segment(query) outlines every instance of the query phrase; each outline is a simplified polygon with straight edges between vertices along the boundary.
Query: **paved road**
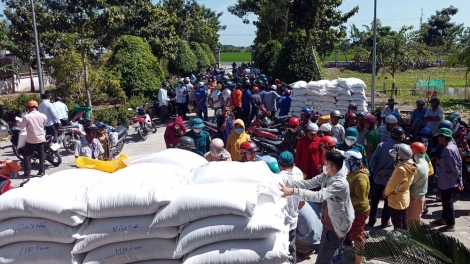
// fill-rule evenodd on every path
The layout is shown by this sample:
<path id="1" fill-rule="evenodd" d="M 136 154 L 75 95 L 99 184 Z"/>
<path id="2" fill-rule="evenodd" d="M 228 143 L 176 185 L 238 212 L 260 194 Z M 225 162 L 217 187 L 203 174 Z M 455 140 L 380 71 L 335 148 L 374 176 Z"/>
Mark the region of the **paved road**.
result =
<path id="1" fill-rule="evenodd" d="M 123 152 L 124 153 L 130 156 L 135 156 L 144 154 L 148 154 L 164 150 L 165 146 L 163 138 L 165 128 L 165 124 L 160 124 L 157 133 L 149 135 L 147 141 L 142 142 L 137 134 L 132 129 L 130 132 L 126 143 Z M 468 247 L 470 247 L 470 217 L 462 216 L 465 212 L 470 211 L 469 195 L 459 195 L 454 205 L 456 212 L 456 231 L 448 234 L 457 238 Z M 442 207 L 437 203 L 432 202 L 436 196 L 434 194 L 428 196 L 429 213 L 424 218 L 423 222 L 428 222 L 439 217 L 441 213 Z M 62 149 L 61 153 L 63 156 L 63 164 L 56 168 L 52 167 L 47 167 L 47 173 L 52 173 L 58 171 L 75 167 L 74 157 Z M 13 159 L 17 159 L 12 152 L 8 142 L 0 142 L 0 147 L 7 147 L 0 151 L 0 159 L 10 158 Z M 307 264 L 315 263 L 316 255 L 312 255 L 310 259 L 305 260 L 298 263 Z M 346 257 L 337 264 L 344 263 L 354 263 Z M 370 230 L 372 235 L 379 231 L 378 227 Z M 21 182 L 21 180 L 14 180 L 14 186 L 18 186 Z M 213 117 L 213 110 L 209 110 L 209 115 Z M 375 261 L 369 263 L 379 263 L 381 262 L 376 261 Z M 190 118 L 194 117 L 194 113 L 188 117 L 190 117 Z M 379 207 L 383 207 L 382 203 Z M 376 223 L 380 223 L 379 219 Z"/>

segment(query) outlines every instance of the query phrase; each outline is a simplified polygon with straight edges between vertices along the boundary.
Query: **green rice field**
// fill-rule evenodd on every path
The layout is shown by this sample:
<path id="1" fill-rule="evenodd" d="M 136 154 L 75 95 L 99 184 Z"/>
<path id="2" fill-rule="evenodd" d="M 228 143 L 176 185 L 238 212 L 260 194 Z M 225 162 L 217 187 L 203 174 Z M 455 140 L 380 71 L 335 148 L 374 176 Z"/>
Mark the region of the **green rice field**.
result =
<path id="1" fill-rule="evenodd" d="M 234 52 L 230 53 L 220 53 L 220 61 L 223 62 L 250 62 L 251 60 L 251 53 L 247 52 Z"/>

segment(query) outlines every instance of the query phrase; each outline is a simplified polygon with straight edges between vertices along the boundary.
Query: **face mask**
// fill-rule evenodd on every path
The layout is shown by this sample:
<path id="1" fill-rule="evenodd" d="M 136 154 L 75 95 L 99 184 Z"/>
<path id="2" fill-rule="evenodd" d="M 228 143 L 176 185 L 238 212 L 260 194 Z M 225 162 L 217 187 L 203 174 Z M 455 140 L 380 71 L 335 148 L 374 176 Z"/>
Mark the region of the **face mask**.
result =
<path id="1" fill-rule="evenodd" d="M 197 134 L 199 134 L 200 133 L 202 129 L 193 129 L 193 131 Z"/>
<path id="2" fill-rule="evenodd" d="M 181 126 L 175 126 L 173 127 L 177 130 L 181 129 Z"/>
<path id="3" fill-rule="evenodd" d="M 328 173 L 327 166 L 325 165 L 323 165 L 322 169 L 323 173 L 325 173 L 327 176 L 329 172 Z"/>
<path id="4" fill-rule="evenodd" d="M 350 113 L 355 113 L 356 115 L 357 111 L 358 110 L 350 110 Z"/>
<path id="5" fill-rule="evenodd" d="M 358 170 L 359 170 L 359 168 L 358 164 L 351 161 L 347 161 L 346 164 L 347 169 L 352 172 L 354 172 Z"/>
<path id="6" fill-rule="evenodd" d="M 345 139 L 345 141 L 346 145 L 350 147 L 350 146 L 354 145 L 356 141 L 354 140 L 349 139 Z"/>
<path id="7" fill-rule="evenodd" d="M 241 134 L 244 130 L 243 128 L 236 128 L 235 131 L 237 134 Z"/>
<path id="8" fill-rule="evenodd" d="M 426 143 L 430 140 L 428 138 L 422 138 L 423 143 Z"/>

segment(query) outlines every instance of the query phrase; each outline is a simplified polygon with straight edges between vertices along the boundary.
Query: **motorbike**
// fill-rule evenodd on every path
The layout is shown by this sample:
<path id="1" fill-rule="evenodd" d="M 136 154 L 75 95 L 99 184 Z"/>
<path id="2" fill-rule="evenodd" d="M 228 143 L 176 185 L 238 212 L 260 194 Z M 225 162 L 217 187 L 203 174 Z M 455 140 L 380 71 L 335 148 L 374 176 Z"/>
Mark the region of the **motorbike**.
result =
<path id="1" fill-rule="evenodd" d="M 21 130 L 18 126 L 14 126 L 10 131 L 11 138 L 10 141 L 12 144 L 12 150 L 15 155 L 22 161 L 24 161 L 25 148 L 26 130 Z M 55 167 L 58 167 L 62 162 L 61 156 L 58 151 L 60 145 L 56 143 L 52 143 L 52 136 L 47 134 L 46 139 L 44 144 L 44 148 L 45 160 L 46 160 Z M 32 160 L 35 161 L 39 159 L 39 153 L 35 150 L 32 156 Z M 21 118 L 16 118 L 17 122 L 21 122 Z"/>
<path id="2" fill-rule="evenodd" d="M 206 131 L 210 134 L 211 139 L 217 138 L 219 137 L 217 124 L 211 122 L 203 121 L 204 125 L 205 123 L 205 127 L 202 129 Z"/>
<path id="3" fill-rule="evenodd" d="M 124 141 L 128 134 L 129 129 L 129 125 L 121 125 L 115 128 L 111 126 L 106 126 L 106 132 L 108 133 L 108 137 L 111 142 L 111 151 L 113 158 L 116 158 L 122 151 L 125 143 Z"/>
<path id="4" fill-rule="evenodd" d="M 247 129 L 247 133 L 251 135 L 252 136 L 266 138 L 274 140 L 278 140 L 281 138 L 277 135 L 282 135 L 282 133 L 279 129 L 261 128 L 257 128 L 251 127 Z"/>
<path id="5" fill-rule="evenodd" d="M 63 126 L 57 129 L 58 131 L 58 137 L 57 139 L 58 143 L 62 142 L 63 148 L 71 154 L 74 154 L 75 146 L 75 142 L 80 139 L 80 137 L 85 135 L 84 126 L 85 122 L 90 122 L 90 120 L 83 118 L 85 112 L 78 112 L 70 122 L 70 126 Z"/>
<path id="6" fill-rule="evenodd" d="M 259 137 L 252 137 L 251 139 L 258 147 L 261 151 L 262 156 L 263 155 L 268 155 L 277 159 L 278 159 L 280 154 L 281 154 L 283 140 L 272 140 Z"/>
<path id="7" fill-rule="evenodd" d="M 129 111 L 135 111 L 135 115 L 131 120 L 136 132 L 138 132 L 144 142 L 147 138 L 149 132 L 156 133 L 157 131 L 157 127 L 150 117 L 149 112 L 145 110 L 145 106 L 148 104 L 146 103 L 137 107 L 135 110 L 131 108 L 128 108 Z"/>

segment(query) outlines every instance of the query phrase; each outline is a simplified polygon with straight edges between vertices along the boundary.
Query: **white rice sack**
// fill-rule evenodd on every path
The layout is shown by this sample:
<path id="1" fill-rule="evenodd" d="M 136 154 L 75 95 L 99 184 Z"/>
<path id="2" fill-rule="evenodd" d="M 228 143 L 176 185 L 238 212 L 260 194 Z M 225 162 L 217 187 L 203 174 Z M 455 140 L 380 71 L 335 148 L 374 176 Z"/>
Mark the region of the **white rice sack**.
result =
<path id="1" fill-rule="evenodd" d="M 48 219 L 38 218 L 13 218 L 0 222 L 0 247 L 17 242 L 32 241 L 54 242 L 63 243 L 71 243 L 75 242 L 75 238 L 73 237 L 79 228 L 65 225 Z"/>
<path id="2" fill-rule="evenodd" d="M 188 176 L 189 173 L 173 165 L 153 163 L 139 163 L 141 164 L 132 165 L 113 173 L 114 177 L 104 180 L 87 190 L 87 209 L 85 213 L 87 217 L 94 218 L 122 217 L 127 216 L 133 216 L 153 214 L 163 205 L 168 203 L 174 191 L 188 184 L 190 180 Z"/>
<path id="3" fill-rule="evenodd" d="M 310 108 L 311 108 L 312 104 L 313 106 L 314 101 L 313 100 L 309 100 L 305 102 L 305 105 Z"/>
<path id="4" fill-rule="evenodd" d="M 145 261 L 133 262 L 133 264 L 180 264 L 182 263 L 181 260 L 149 260 Z"/>
<path id="5" fill-rule="evenodd" d="M 336 98 L 332 96 L 328 95 L 324 95 L 322 98 L 321 102 L 323 103 L 328 102 L 332 103 L 336 103 Z"/>
<path id="6" fill-rule="evenodd" d="M 351 100 L 358 101 L 366 101 L 367 99 L 366 95 L 365 94 L 357 93 L 353 93 L 351 97 L 353 99 Z"/>
<path id="7" fill-rule="evenodd" d="M 281 207 L 273 203 L 269 203 L 261 206 L 257 206 L 251 218 L 248 218 L 240 216 L 226 215 L 204 218 L 190 223 L 184 227 L 180 235 L 175 252 L 175 257 L 180 257 L 198 248 L 206 245 L 229 240 L 256 239 L 268 238 L 270 236 L 281 231 L 288 231 L 284 223 L 285 217 Z"/>
<path id="8" fill-rule="evenodd" d="M 340 88 L 345 88 L 349 89 L 350 87 L 350 83 L 349 85 L 348 79 L 344 78 L 338 78 L 337 81 L 337 86 L 342 87 Z"/>
<path id="9" fill-rule="evenodd" d="M 88 253 L 82 263 L 85 264 L 121 264 L 134 263 L 138 261 L 153 260 L 158 260 L 156 259 L 164 260 L 171 259 L 176 246 L 176 242 L 175 239 L 143 239 L 124 242 L 120 242 L 106 245 L 93 250 Z"/>
<path id="10" fill-rule="evenodd" d="M 351 87 L 350 90 L 353 93 L 365 94 L 365 90 L 364 87 Z"/>
<path id="11" fill-rule="evenodd" d="M 176 193 L 172 202 L 162 209 L 158 211 L 150 227 L 180 226 L 202 218 L 219 215 L 239 215 L 247 217 L 251 217 L 258 199 L 260 192 L 258 185 L 254 184 L 227 182 L 193 185 L 187 186 Z"/>
<path id="12" fill-rule="evenodd" d="M 348 78 L 347 81 L 351 88 L 352 87 L 360 87 L 365 88 L 366 86 L 365 82 L 363 80 L 356 78 L 350 77 L 352 78 Z"/>
<path id="13" fill-rule="evenodd" d="M 347 100 L 343 100 L 336 102 L 336 106 L 338 107 L 342 106 L 346 106 L 346 109 L 351 103 L 351 101 Z"/>
<path id="14" fill-rule="evenodd" d="M 289 85 L 294 89 L 303 88 L 307 88 L 307 82 L 303 81 L 298 81 Z"/>
<path id="15" fill-rule="evenodd" d="M 12 218 L 21 217 L 29 217 L 44 218 L 68 225 L 72 226 L 76 226 L 82 223 L 86 217 L 77 211 L 86 211 L 86 188 L 65 184 L 59 188 L 54 185 L 43 185 L 37 184 L 29 187 L 17 188 L 0 195 L 0 221 Z"/>
<path id="16" fill-rule="evenodd" d="M 197 249 L 189 253 L 184 259 L 184 264 L 218 263 L 233 264 L 245 263 L 274 264 L 278 264 L 285 263 L 288 259 L 289 254 L 288 249 L 288 237 L 286 233 L 276 235 L 272 235 L 268 238 L 252 240 L 238 240 L 221 242 L 208 245 Z"/>
<path id="17" fill-rule="evenodd" d="M 306 88 L 299 88 L 295 89 L 292 89 L 291 92 L 291 97 L 298 97 L 305 96 L 309 90 Z"/>
<path id="18" fill-rule="evenodd" d="M 301 95 L 303 96 L 296 96 L 290 97 L 292 101 L 297 101 L 304 102 L 306 97 L 306 95 Z"/>
<path id="19" fill-rule="evenodd" d="M 68 244 L 48 242 L 20 242 L 7 245 L 0 248 L 0 263 L 19 264 L 64 264 L 81 263 L 81 257 L 77 256 L 74 263 L 72 260 L 71 250 L 74 244 Z"/>
<path id="20" fill-rule="evenodd" d="M 311 106 L 316 108 L 322 106 L 322 103 L 319 101 L 313 101 Z"/>
<path id="21" fill-rule="evenodd" d="M 336 103 L 326 102 L 322 102 L 321 109 L 323 110 L 327 110 L 329 111 L 328 114 L 329 115 L 331 111 L 335 109 L 336 107 Z"/>
<path id="22" fill-rule="evenodd" d="M 330 114 L 333 109 L 332 110 L 328 109 L 325 109 L 322 107 L 321 115 L 323 116 L 326 115 L 330 115 Z"/>
<path id="23" fill-rule="evenodd" d="M 328 90 L 333 90 L 338 91 L 342 88 L 338 86 L 338 82 L 335 78 L 335 80 L 330 81 L 326 83 L 325 84 L 325 88 Z"/>
<path id="24" fill-rule="evenodd" d="M 351 101 L 351 97 L 352 96 L 343 94 L 336 97 L 336 98 L 338 102 L 341 101 Z"/>
<path id="25" fill-rule="evenodd" d="M 180 149 L 171 148 L 157 153 L 128 158 L 124 161 L 128 166 L 139 163 L 155 163 L 175 165 L 176 166 L 189 171 L 204 165 L 208 163 L 206 159 L 192 152 Z"/>
<path id="26" fill-rule="evenodd" d="M 353 100 L 352 103 L 355 103 L 357 106 L 362 105 L 367 107 L 368 106 L 367 101 L 363 100 Z"/>
<path id="27" fill-rule="evenodd" d="M 339 95 L 347 95 L 351 96 L 351 93 L 349 89 L 347 88 L 341 88 L 341 89 L 338 94 Z"/>
<path id="28" fill-rule="evenodd" d="M 263 184 L 263 185 L 270 184 L 275 180 L 275 175 L 271 171 L 264 161 L 258 161 L 256 162 L 247 162 L 243 163 L 237 162 L 212 162 L 207 165 L 195 170 L 193 178 L 192 184 L 202 184 L 230 182 L 244 183 Z M 258 175 L 255 177 L 252 175 Z"/>
<path id="29" fill-rule="evenodd" d="M 359 105 L 357 108 L 358 111 L 361 112 L 368 112 L 368 110 L 367 106 Z"/>
<path id="30" fill-rule="evenodd" d="M 73 254 L 84 253 L 99 247 L 105 245 L 117 242 L 129 241 L 141 239 L 159 238 L 166 239 L 177 237 L 179 231 L 177 227 L 165 227 L 149 229 L 149 227 L 154 217 L 153 213 L 152 215 L 142 216 L 123 217 L 99 219 L 90 219 L 89 224 L 80 229 L 76 235 L 77 241 L 72 251 Z"/>
<path id="31" fill-rule="evenodd" d="M 321 102 L 322 100 L 322 96 L 318 95 L 308 95 L 306 96 L 307 100 L 312 101 L 316 101 Z"/>
<path id="32" fill-rule="evenodd" d="M 337 91 L 332 90 L 328 90 L 324 95 L 324 96 L 328 96 L 335 97 L 339 95 L 339 92 Z"/>
<path id="33" fill-rule="evenodd" d="M 102 180 L 112 176 L 112 174 L 93 169 L 68 169 L 62 171 L 56 172 L 52 174 L 42 177 L 38 183 L 39 184 L 57 185 L 57 186 L 61 187 L 65 184 L 69 185 L 73 185 L 83 187 L 90 187 L 94 185 Z M 28 184 L 24 185 L 28 187 Z"/>
<path id="34" fill-rule="evenodd" d="M 298 108 L 306 107 L 305 106 L 305 102 L 293 101 L 292 100 L 291 107 Z"/>
<path id="35" fill-rule="evenodd" d="M 307 84 L 307 88 L 310 89 L 317 89 L 319 90 L 324 88 L 325 86 L 325 82 L 317 81 L 311 81 Z"/>
<path id="36" fill-rule="evenodd" d="M 336 110 L 339 110 L 340 112 L 344 111 L 348 111 L 348 106 L 340 105 L 341 106 L 337 106 Z"/>

